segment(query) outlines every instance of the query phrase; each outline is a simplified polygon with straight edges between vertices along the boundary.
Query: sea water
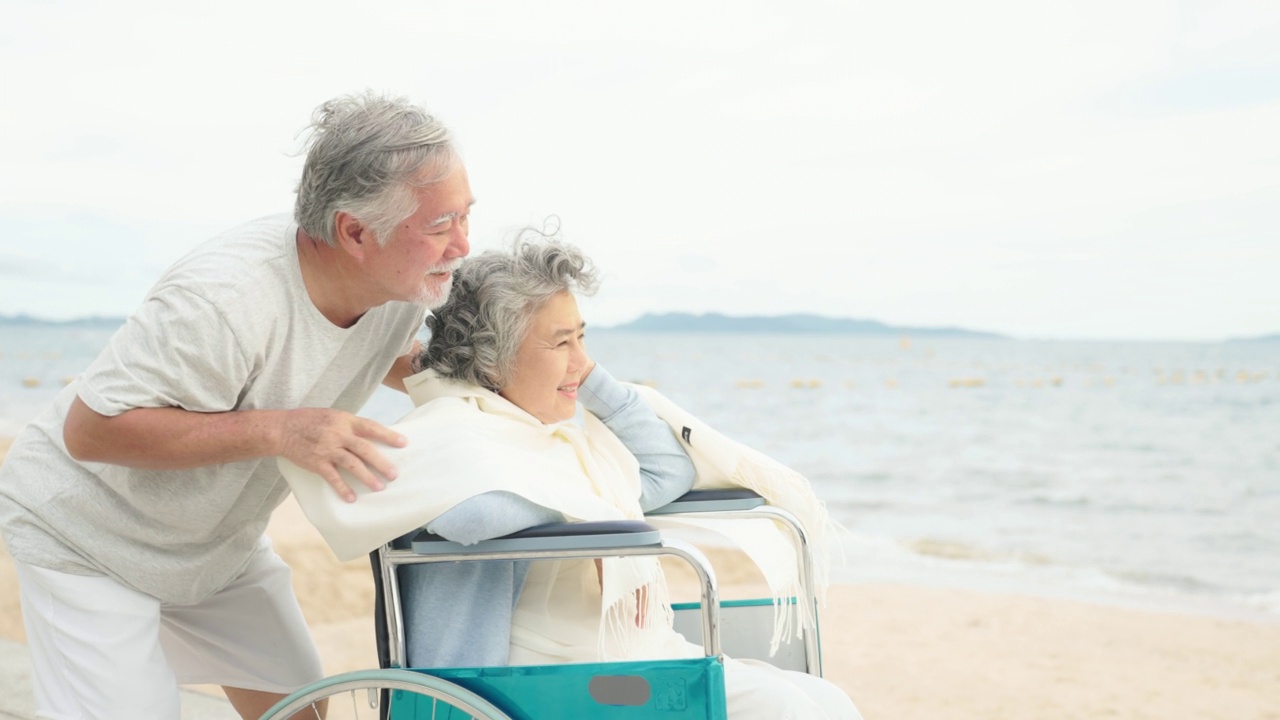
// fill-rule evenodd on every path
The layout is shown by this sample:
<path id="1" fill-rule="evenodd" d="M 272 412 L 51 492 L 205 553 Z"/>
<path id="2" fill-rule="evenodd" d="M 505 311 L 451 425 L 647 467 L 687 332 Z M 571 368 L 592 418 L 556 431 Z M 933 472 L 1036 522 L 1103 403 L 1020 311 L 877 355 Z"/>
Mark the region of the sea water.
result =
<path id="1" fill-rule="evenodd" d="M 1280 345 L 1272 343 L 1179 343 L 1069 342 L 809 335 L 661 335 L 594 331 L 588 342 L 591 355 L 620 379 L 652 385 L 723 432 L 805 473 L 845 529 L 835 579 L 969 587 L 1280 620 Z M 110 329 L 0 328 L 0 435 L 12 435 L 105 345 Z M 382 389 L 361 414 L 391 423 L 411 408 L 405 396 Z"/>

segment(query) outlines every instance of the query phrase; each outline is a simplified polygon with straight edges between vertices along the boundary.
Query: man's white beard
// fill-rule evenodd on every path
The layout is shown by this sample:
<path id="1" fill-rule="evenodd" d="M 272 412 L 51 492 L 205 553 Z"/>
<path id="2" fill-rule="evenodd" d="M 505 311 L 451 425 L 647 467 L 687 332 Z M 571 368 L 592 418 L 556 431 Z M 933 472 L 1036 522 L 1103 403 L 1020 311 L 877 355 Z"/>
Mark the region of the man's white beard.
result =
<path id="1" fill-rule="evenodd" d="M 453 277 L 451 275 L 446 281 L 436 284 L 430 284 L 424 287 L 419 301 L 429 309 L 433 310 L 442 306 L 447 300 L 451 290 Z"/>

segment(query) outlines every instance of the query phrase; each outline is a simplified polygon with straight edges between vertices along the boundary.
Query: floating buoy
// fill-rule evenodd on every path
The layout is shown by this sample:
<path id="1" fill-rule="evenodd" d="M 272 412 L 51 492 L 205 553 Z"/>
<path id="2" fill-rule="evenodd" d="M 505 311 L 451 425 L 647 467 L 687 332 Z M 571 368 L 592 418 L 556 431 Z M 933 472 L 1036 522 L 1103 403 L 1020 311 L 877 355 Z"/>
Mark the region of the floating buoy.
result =
<path id="1" fill-rule="evenodd" d="M 76 380 L 76 376 L 67 376 L 62 379 L 63 386 L 65 386 L 70 384 Z"/>
<path id="2" fill-rule="evenodd" d="M 39 379 L 31 377 L 27 377 L 22 380 L 22 385 L 27 388 L 34 388 L 39 387 L 40 383 Z"/>
<path id="3" fill-rule="evenodd" d="M 898 387 L 898 383 L 895 379 L 889 378 L 884 381 L 887 388 L 895 389 Z"/>
<path id="4" fill-rule="evenodd" d="M 794 379 L 788 384 L 793 388 L 818 388 L 822 386 L 822 381 L 818 379 Z"/>
<path id="5" fill-rule="evenodd" d="M 949 386 L 953 388 L 976 388 L 985 386 L 985 380 L 981 378 L 956 378 L 949 381 Z"/>
<path id="6" fill-rule="evenodd" d="M 735 382 L 735 387 L 741 389 L 758 389 L 764 387 L 764 381 L 757 379 L 751 379 L 749 380 L 739 380 Z"/>

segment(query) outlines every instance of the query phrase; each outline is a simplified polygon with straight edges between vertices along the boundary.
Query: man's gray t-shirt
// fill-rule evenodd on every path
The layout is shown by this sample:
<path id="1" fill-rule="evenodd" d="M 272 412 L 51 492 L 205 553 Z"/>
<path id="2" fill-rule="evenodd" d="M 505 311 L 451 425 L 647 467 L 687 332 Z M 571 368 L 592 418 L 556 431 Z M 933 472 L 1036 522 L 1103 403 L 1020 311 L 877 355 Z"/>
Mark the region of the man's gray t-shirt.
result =
<path id="1" fill-rule="evenodd" d="M 68 407 L 77 395 L 95 412 L 112 417 L 133 408 L 174 407 L 196 412 L 316 407 L 358 412 L 398 358 L 409 351 L 427 312 L 421 305 L 393 302 L 369 310 L 352 328 L 337 328 L 316 309 L 303 284 L 295 241 L 296 225 L 286 214 L 256 220 L 218 236 L 178 261 L 154 286 L 140 307 L 83 375 L 61 392 L 52 406 L 19 434 L 0 470 L 0 526 L 11 555 L 31 565 L 78 574 L 105 574 L 167 603 L 188 604 L 212 595 L 243 570 L 273 511 L 289 493 L 273 457 L 174 471 L 143 470 L 108 464 L 77 462 L 67 454 L 62 433 Z"/>

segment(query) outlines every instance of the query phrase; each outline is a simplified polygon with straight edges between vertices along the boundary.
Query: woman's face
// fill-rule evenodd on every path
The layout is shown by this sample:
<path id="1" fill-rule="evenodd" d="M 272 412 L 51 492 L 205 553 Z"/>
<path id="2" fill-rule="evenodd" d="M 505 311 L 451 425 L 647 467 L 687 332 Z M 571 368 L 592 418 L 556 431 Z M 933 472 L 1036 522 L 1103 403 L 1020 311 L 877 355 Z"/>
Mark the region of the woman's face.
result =
<path id="1" fill-rule="evenodd" d="M 593 365 L 585 349 L 584 334 L 585 323 L 581 319 L 575 297 L 567 291 L 561 291 L 549 299 L 533 316 L 529 330 L 518 349 L 512 378 L 498 393 L 545 424 L 569 420 L 575 414 L 578 385 Z"/>

